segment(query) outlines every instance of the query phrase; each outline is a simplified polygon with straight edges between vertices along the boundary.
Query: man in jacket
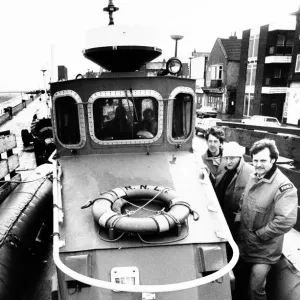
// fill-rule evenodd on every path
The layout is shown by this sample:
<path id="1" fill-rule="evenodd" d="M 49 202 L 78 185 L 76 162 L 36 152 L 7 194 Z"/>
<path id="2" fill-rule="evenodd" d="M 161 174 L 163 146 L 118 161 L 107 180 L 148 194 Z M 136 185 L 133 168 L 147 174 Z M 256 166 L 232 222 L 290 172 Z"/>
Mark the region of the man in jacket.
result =
<path id="1" fill-rule="evenodd" d="M 216 179 L 215 191 L 230 230 L 232 234 L 234 239 L 236 240 L 236 233 L 237 231 L 235 227 L 236 225 L 234 221 L 237 213 L 239 209 L 239 204 L 246 185 L 249 179 L 250 174 L 253 173 L 254 169 L 252 166 L 244 161 L 243 156 L 245 152 L 244 148 L 240 146 L 237 142 L 230 142 L 225 144 L 223 150 L 223 158 L 225 161 L 225 173 L 219 175 Z"/>
<path id="2" fill-rule="evenodd" d="M 248 295 L 249 299 L 267 299 L 265 288 L 267 276 L 272 265 L 278 262 L 282 253 L 283 240 L 284 234 L 290 230 L 295 224 L 297 219 L 297 207 L 298 201 L 297 194 L 297 190 L 288 178 L 276 167 L 276 163 L 279 153 L 274 140 L 264 139 L 254 143 L 250 151 L 255 171 L 250 177 L 245 190 L 241 207 L 239 240 L 240 252 L 240 260 L 239 265 L 243 265 L 242 277 L 238 274 L 237 276 L 236 287 L 243 288 L 243 280 L 239 284 L 239 279 L 243 278 L 245 269 L 249 269 L 250 275 L 248 285 Z M 237 215 L 237 222 L 240 216 Z"/>
<path id="3" fill-rule="evenodd" d="M 205 134 L 205 138 L 207 142 L 208 148 L 207 150 L 201 157 L 204 164 L 209 173 L 210 178 L 213 185 L 215 184 L 215 180 L 217 176 L 225 172 L 225 163 L 222 159 L 222 146 L 225 139 L 225 133 L 221 127 L 211 127 Z"/>

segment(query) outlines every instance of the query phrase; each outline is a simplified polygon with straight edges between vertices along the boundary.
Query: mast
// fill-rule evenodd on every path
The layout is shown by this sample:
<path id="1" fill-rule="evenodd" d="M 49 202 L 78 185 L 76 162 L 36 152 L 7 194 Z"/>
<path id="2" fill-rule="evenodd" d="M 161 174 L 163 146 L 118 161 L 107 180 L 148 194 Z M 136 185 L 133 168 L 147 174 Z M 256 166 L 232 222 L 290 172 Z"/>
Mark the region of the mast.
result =
<path id="1" fill-rule="evenodd" d="M 103 11 L 108 12 L 109 16 L 109 24 L 107 25 L 114 25 L 113 14 L 115 12 L 119 10 L 119 8 L 114 6 L 113 1 L 114 0 L 109 0 L 108 6 L 104 8 L 103 7 Z"/>

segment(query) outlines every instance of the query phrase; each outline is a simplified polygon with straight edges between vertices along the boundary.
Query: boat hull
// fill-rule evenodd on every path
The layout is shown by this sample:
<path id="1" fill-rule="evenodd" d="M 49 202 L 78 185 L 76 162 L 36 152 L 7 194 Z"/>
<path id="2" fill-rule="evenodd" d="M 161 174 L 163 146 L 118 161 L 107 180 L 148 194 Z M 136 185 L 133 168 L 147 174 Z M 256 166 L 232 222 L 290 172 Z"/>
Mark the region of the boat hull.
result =
<path id="1" fill-rule="evenodd" d="M 25 270 L 26 266 L 30 268 L 28 262 L 30 257 L 32 257 L 36 239 L 43 223 L 51 222 L 52 218 L 52 181 L 48 178 L 52 168 L 51 164 L 45 164 L 37 168 L 26 180 L 31 182 L 22 183 L 7 197 L 0 207 L 0 300 L 9 300 L 20 299 L 20 288 L 25 281 L 27 281 L 26 274 L 30 274 L 30 270 Z"/>

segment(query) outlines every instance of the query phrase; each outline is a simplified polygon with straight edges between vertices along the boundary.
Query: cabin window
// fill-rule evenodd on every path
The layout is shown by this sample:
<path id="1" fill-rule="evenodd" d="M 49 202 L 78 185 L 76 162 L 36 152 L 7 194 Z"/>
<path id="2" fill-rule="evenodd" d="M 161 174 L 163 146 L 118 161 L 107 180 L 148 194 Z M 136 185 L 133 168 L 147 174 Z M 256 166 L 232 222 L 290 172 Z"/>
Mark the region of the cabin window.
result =
<path id="1" fill-rule="evenodd" d="M 75 99 L 69 96 L 64 96 L 58 98 L 55 102 L 55 111 L 57 131 L 57 136 L 61 143 L 68 145 L 76 144 L 80 143 L 80 132 L 78 112 L 78 106 Z"/>
<path id="2" fill-rule="evenodd" d="M 96 139 L 104 141 L 117 140 L 127 140 L 150 139 L 154 138 L 158 132 L 158 102 L 155 98 L 149 97 L 130 97 L 126 98 L 121 97 L 117 98 L 96 98 L 92 106 L 94 133 Z"/>
<path id="3" fill-rule="evenodd" d="M 182 93 L 178 94 L 177 94 L 173 102 L 173 106 L 172 129 L 172 138 L 175 139 L 186 139 L 189 135 L 191 133 L 192 125 L 193 98 L 190 94 L 189 94 Z"/>

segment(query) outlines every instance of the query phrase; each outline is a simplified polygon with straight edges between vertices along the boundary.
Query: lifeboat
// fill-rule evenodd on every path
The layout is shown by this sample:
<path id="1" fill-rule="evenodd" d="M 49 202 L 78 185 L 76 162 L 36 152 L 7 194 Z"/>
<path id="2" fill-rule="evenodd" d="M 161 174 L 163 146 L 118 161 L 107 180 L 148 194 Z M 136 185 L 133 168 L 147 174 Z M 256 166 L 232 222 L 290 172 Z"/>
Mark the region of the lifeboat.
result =
<path id="1" fill-rule="evenodd" d="M 52 165 L 48 164 L 44 164 L 35 169 L 35 171 L 8 196 L 0 206 L 0 257 L 1 261 L 0 266 L 0 300 L 9 300 L 20 299 L 20 286 L 25 280 L 22 274 L 27 273 L 24 269 L 26 265 L 27 260 L 34 245 L 39 232 L 43 224 L 48 221 L 51 222 L 52 216 L 51 212 L 52 202 Z"/>

